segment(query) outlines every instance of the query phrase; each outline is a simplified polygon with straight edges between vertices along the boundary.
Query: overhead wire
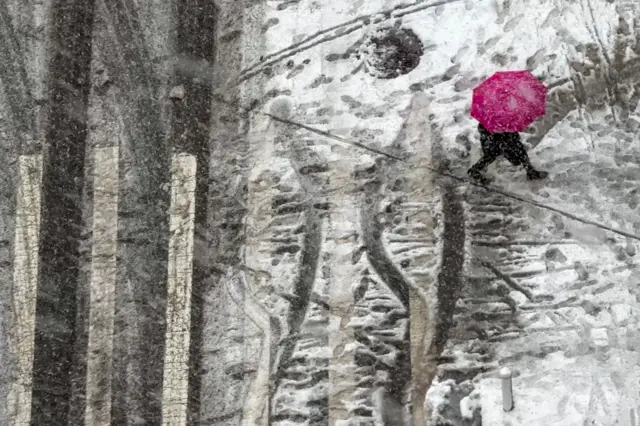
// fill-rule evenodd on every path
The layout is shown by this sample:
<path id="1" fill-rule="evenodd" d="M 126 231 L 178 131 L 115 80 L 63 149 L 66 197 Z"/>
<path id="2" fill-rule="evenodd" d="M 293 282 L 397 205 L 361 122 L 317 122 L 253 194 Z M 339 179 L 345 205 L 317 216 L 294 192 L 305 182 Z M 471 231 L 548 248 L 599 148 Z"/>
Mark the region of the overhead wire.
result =
<path id="1" fill-rule="evenodd" d="M 469 179 L 457 176 L 445 171 L 429 165 L 421 165 L 425 168 L 435 174 L 498 194 L 510 199 L 561 215 L 569 219 L 607 231 L 633 240 L 640 241 L 640 236 L 629 232 L 606 225 L 596 221 L 581 217 L 577 215 L 556 207 L 551 206 L 493 186 L 484 185 Z M 246 115 L 251 114 L 262 115 L 283 124 L 296 127 L 337 141 L 361 149 L 386 157 L 393 160 L 408 163 L 407 159 L 384 151 L 376 148 L 370 147 L 361 142 L 337 135 L 325 130 L 319 129 L 287 118 L 283 118 L 267 112 L 255 109 L 243 111 L 242 107 L 236 103 L 225 100 L 220 96 L 215 99 L 228 106 L 240 109 L 240 114 Z"/>

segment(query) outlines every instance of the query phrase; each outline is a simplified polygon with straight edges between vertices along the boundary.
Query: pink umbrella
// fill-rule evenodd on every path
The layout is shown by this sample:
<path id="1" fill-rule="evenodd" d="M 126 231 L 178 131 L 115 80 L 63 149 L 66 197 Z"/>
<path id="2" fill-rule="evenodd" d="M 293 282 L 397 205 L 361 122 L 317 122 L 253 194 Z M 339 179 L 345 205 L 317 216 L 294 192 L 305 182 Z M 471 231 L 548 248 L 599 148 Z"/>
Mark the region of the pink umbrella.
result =
<path id="1" fill-rule="evenodd" d="M 490 133 L 515 132 L 521 132 L 528 128 L 535 120 L 544 115 L 546 110 L 547 88 L 540 80 L 527 71 L 511 71 L 507 72 L 498 72 L 474 89 L 472 105 L 471 116 L 480 122 Z"/>

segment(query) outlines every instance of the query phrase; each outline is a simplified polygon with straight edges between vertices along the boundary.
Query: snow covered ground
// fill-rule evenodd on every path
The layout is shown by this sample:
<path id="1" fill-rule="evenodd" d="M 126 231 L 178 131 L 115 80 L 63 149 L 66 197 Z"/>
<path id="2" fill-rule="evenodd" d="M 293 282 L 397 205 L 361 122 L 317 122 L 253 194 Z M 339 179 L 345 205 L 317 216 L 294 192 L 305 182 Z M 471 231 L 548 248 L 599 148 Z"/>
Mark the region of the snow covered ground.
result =
<path id="1" fill-rule="evenodd" d="M 637 241 L 533 207 L 524 207 L 527 228 L 518 232 L 518 239 L 533 241 L 536 245 L 521 244 L 520 249 L 528 259 L 502 263 L 504 272 L 531 294 L 533 300 L 514 290 L 509 296 L 515 303 L 515 313 L 504 304 L 484 303 L 481 308 L 488 315 L 511 315 L 512 326 L 488 330 L 494 368 L 473 378 L 484 425 L 506 425 L 631 425 L 638 424 L 640 387 L 640 274 L 638 270 Z M 571 126 L 582 118 L 573 112 L 551 132 L 531 154 L 535 161 L 551 172 L 551 179 L 543 184 L 526 184 L 520 171 L 504 163 L 497 166 L 501 173 L 495 182 L 497 186 L 611 227 L 637 234 L 640 215 L 637 206 L 637 184 L 640 174 L 637 160 L 640 150 L 633 133 L 623 130 L 614 123 L 607 123 L 604 113 L 591 115 L 588 120 L 610 130 L 599 136 L 586 129 Z M 477 364 L 487 349 L 484 342 L 474 338 L 453 346 L 447 350 L 457 360 L 453 363 Z M 497 372 L 497 366 L 511 368 L 516 374 L 514 378 L 515 410 L 505 414 L 501 408 L 501 390 Z M 504 247 L 498 256 L 509 258 L 513 255 Z M 482 258 L 497 253 L 480 249 Z M 443 390 L 433 387 L 433 395 L 442 394 Z"/>
<path id="2" fill-rule="evenodd" d="M 450 344 L 444 354 L 452 359 L 443 369 L 461 368 L 481 372 L 468 378 L 475 387 L 470 396 L 461 400 L 459 413 L 471 417 L 473 408 L 481 410 L 483 425 L 640 425 L 640 316 L 640 273 L 637 269 L 638 240 L 621 236 L 526 204 L 518 214 L 510 215 L 522 221 L 517 231 L 508 225 L 509 213 L 496 213 L 495 218 L 505 232 L 492 239 L 502 248 L 475 247 L 474 255 L 503 266 L 499 269 L 528 292 L 532 300 L 512 288 L 509 297 L 513 306 L 491 300 L 461 299 L 457 315 L 462 320 L 468 310 L 484 313 L 480 327 L 486 327 L 487 338 L 473 338 Z M 627 106 L 612 100 L 608 106 L 589 99 L 560 119 L 530 152 L 533 161 L 552 174 L 544 183 L 528 183 L 521 171 L 503 162 L 489 169 L 496 187 L 631 234 L 640 235 L 640 211 L 638 207 L 638 184 L 640 177 L 637 108 L 615 115 Z M 513 2 L 511 14 L 519 6 L 523 15 L 510 38 L 491 27 L 496 18 L 491 7 L 474 6 L 490 24 L 477 29 L 490 37 L 498 37 L 518 57 L 537 49 L 556 52 L 558 58 L 544 57 L 547 64 L 534 67 L 533 72 L 546 77 L 548 82 L 568 76 L 567 61 L 580 43 L 601 42 L 610 56 L 617 19 L 613 3 L 593 1 L 589 2 L 553 2 L 563 4 L 561 15 L 555 13 L 551 2 Z M 505 365 L 514 371 L 515 409 L 507 414 L 502 410 L 501 387 L 498 370 Z M 430 402 L 443 413 L 450 402 L 455 381 L 444 380 L 430 389 Z M 473 207 L 474 199 L 487 196 L 483 190 L 469 189 L 470 220 L 491 220 L 487 212 Z M 444 132 L 453 136 L 470 123 L 462 117 L 463 127 L 450 122 L 443 123 Z M 474 74 L 490 73 L 496 69 L 475 58 Z M 555 18 L 556 35 L 546 33 L 542 18 L 546 14 L 545 22 Z M 439 99 L 448 96 L 447 87 L 439 86 Z M 471 277 L 492 272 L 480 266 Z M 496 325 L 508 316 L 510 325 Z M 516 62 L 512 68 L 521 68 L 529 64 Z M 591 76 L 590 84 L 598 85 L 597 77 Z"/>
<path id="3" fill-rule="evenodd" d="M 640 3 L 636 0 L 273 0 L 191 2 L 185 8 L 163 0 L 90 3 L 10 2 L 1 10 L 0 56 L 0 131 L 7 156 L 0 156 L 6 182 L 2 221 L 0 277 L 5 277 L 5 308 L 0 317 L 0 357 L 0 412 L 34 424 L 207 424 L 219 426 L 319 426 L 640 425 L 640 274 L 638 269 L 640 182 Z M 525 137 L 534 162 L 551 173 L 548 180 L 528 183 L 523 172 L 501 160 L 490 167 L 493 191 L 460 180 L 479 153 L 475 122 L 469 116 L 472 88 L 497 70 L 529 69 L 551 86 L 548 112 Z M 170 147 L 185 162 L 190 191 L 175 199 L 189 206 L 184 216 L 170 205 Z M 502 411 L 499 370 L 512 369 L 515 409 Z M 186 262 L 180 278 L 188 298 L 172 296 L 174 265 L 166 250 Z M 317 129 L 354 141 L 356 145 L 322 134 Z M 77 120 L 88 116 L 87 130 Z"/>
<path id="4" fill-rule="evenodd" d="M 637 10 L 632 2 L 596 0 L 468 0 L 399 2 L 395 1 L 358 2 L 353 6 L 327 0 L 266 3 L 262 41 L 251 40 L 255 55 L 249 56 L 238 81 L 251 81 L 243 91 L 247 105 L 277 97 L 280 106 L 292 120 L 362 142 L 376 149 L 394 150 L 406 140 L 417 171 L 424 152 L 437 145 L 451 172 L 461 176 L 478 156 L 478 143 L 469 110 L 472 88 L 497 70 L 529 69 L 552 87 L 548 114 L 526 138 L 533 161 L 551 174 L 548 181 L 528 183 L 523 172 L 501 161 L 489 168 L 495 187 L 631 235 L 640 235 L 639 201 L 640 149 L 637 139 L 640 120 L 635 94 L 636 80 L 637 29 L 630 14 Z M 464 193 L 466 239 L 465 282 L 454 312 L 454 323 L 426 402 L 432 411 L 431 425 L 640 425 L 640 341 L 640 274 L 637 269 L 638 240 L 577 221 L 558 213 L 468 185 L 461 188 Z M 410 30 L 420 38 L 424 52 L 417 67 L 392 79 L 376 78 L 372 57 L 377 51 L 367 41 L 390 27 Z M 376 154 L 333 142 L 319 143 L 304 139 L 309 149 L 327 161 L 327 170 L 339 163 L 345 176 L 362 166 L 373 167 Z M 258 151 L 255 176 L 281 173 L 293 179 L 294 172 L 279 170 L 273 154 L 283 146 L 260 145 L 267 125 L 263 116 L 253 123 Z M 499 369 L 506 366 L 514 372 L 515 409 L 508 413 L 502 411 Z M 403 249 L 408 259 L 391 252 L 390 258 L 398 264 L 434 253 L 437 246 Z M 434 130 L 413 128 L 420 113 L 429 119 L 420 125 Z M 421 275 L 432 273 L 438 266 L 429 265 Z M 354 218 L 353 233 L 357 235 L 359 226 Z M 433 135 L 437 142 L 419 138 Z"/>

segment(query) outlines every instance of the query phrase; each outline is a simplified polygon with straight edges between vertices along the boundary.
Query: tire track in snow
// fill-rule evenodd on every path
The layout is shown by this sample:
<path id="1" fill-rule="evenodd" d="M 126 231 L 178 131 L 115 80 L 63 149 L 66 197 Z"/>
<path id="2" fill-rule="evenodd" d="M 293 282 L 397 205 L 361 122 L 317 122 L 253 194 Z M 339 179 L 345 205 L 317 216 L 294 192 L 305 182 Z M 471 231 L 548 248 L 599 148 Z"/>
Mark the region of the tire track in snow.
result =
<path id="1" fill-rule="evenodd" d="M 199 418 L 202 381 L 202 363 L 201 348 L 203 344 L 203 295 L 209 276 L 209 263 L 213 255 L 209 245 L 213 239 L 212 227 L 207 223 L 208 213 L 211 208 L 208 202 L 211 159 L 210 137 L 215 121 L 212 117 L 212 86 L 209 81 L 196 79 L 183 64 L 177 63 L 174 67 L 172 79 L 174 90 L 169 93 L 172 100 L 170 140 L 175 154 L 180 153 L 180 157 L 174 156 L 174 167 L 184 163 L 189 155 L 194 163 L 183 170 L 194 168 L 193 184 L 195 193 L 190 201 L 194 203 L 193 224 L 188 224 L 189 232 L 193 232 L 192 263 L 192 276 L 179 286 L 189 285 L 188 297 L 195 296 L 188 303 L 188 310 L 180 314 L 184 325 L 189 328 L 189 338 L 183 341 L 190 345 L 186 361 L 189 367 L 188 388 L 187 417 L 179 417 L 178 423 L 194 421 Z M 216 62 L 217 37 L 219 10 L 215 2 L 203 0 L 179 0 L 176 5 L 175 20 L 176 18 L 175 50 L 179 57 L 187 57 L 196 62 Z M 177 379 L 182 387 L 185 383 L 186 378 Z M 184 305 L 181 309 L 187 309 Z"/>
<path id="2" fill-rule="evenodd" d="M 302 204 L 301 209 L 304 214 L 304 235 L 302 241 L 300 257 L 298 263 L 298 270 L 293 282 L 292 293 L 295 299 L 291 301 L 286 319 L 288 333 L 283 337 L 278 350 L 278 358 L 275 364 L 273 391 L 269 399 L 270 408 L 274 409 L 278 388 L 286 382 L 287 370 L 292 362 L 297 345 L 302 339 L 300 332 L 309 308 L 311 295 L 315 282 L 323 244 L 322 225 L 322 214 L 318 207 L 321 202 L 317 197 L 309 196 Z M 315 175 L 318 164 L 322 165 L 325 160 L 295 138 L 292 143 L 290 161 L 296 171 L 305 195 L 316 193 L 318 188 L 322 188 L 321 179 Z M 274 411 L 269 414 L 269 424 L 286 419 L 288 414 L 278 413 Z"/>
<path id="3" fill-rule="evenodd" d="M 602 38 L 596 22 L 594 9 L 591 0 L 582 0 L 581 4 L 584 10 L 585 8 L 588 9 L 588 14 L 591 24 L 590 32 L 593 32 L 594 37 L 600 46 L 601 52 L 608 66 L 611 67 L 612 63 L 607 52 L 606 46 Z M 585 16 L 587 12 L 585 9 Z"/>
<path id="4" fill-rule="evenodd" d="M 93 44 L 94 0 L 54 0 L 52 4 L 51 37 L 53 48 L 50 53 L 49 79 L 57 83 L 49 91 L 50 107 L 45 139 L 48 148 L 43 158 L 42 213 L 39 276 L 37 297 L 35 350 L 33 368 L 32 424 L 67 424 L 72 416 L 73 380 L 73 368 L 86 362 L 86 354 L 78 350 L 77 345 L 82 332 L 75 327 L 85 312 L 78 312 L 81 301 L 77 298 L 80 270 L 80 248 L 83 237 L 82 189 L 84 185 L 87 136 L 86 108 L 90 90 L 90 72 Z"/>
<path id="5" fill-rule="evenodd" d="M 8 106 L 11 111 L 18 128 L 14 135 L 18 138 L 23 138 L 27 134 L 32 135 L 34 121 L 32 113 L 34 104 L 33 95 L 29 89 L 32 85 L 27 73 L 24 57 L 25 53 L 19 43 L 21 37 L 17 36 L 14 24 L 7 1 L 1 1 L 0 6 L 0 56 L 3 60 L 0 64 L 0 81 L 2 81 L 2 87 L 8 99 Z"/>
<path id="6" fill-rule="evenodd" d="M 409 393 L 411 382 L 411 355 L 409 347 L 410 337 L 410 284 L 396 265 L 388 255 L 385 249 L 382 236 L 385 226 L 380 222 L 378 214 L 383 194 L 379 192 L 370 196 L 377 198 L 362 209 L 362 231 L 367 258 L 375 271 L 381 279 L 385 286 L 389 288 L 401 303 L 406 311 L 407 323 L 401 344 L 398 348 L 398 356 L 393 367 L 389 369 L 389 383 L 384 387 L 384 391 L 381 396 L 381 401 L 384 405 L 384 411 L 391 410 L 395 407 L 403 407 L 409 401 L 406 397 Z M 401 424 L 407 424 L 409 419 L 396 419 Z M 405 409 L 397 409 L 397 415 L 405 414 Z M 385 426 L 393 425 L 385 420 Z"/>
<path id="7" fill-rule="evenodd" d="M 120 181 L 118 256 L 119 261 L 116 294 L 116 311 L 113 349 L 112 402 L 111 416 L 113 424 L 128 424 L 137 420 L 159 425 L 162 421 L 162 388 L 165 339 L 167 288 L 167 264 L 169 241 L 169 219 L 171 155 L 167 145 L 168 111 L 166 100 L 159 94 L 167 91 L 168 69 L 155 66 L 151 47 L 158 44 L 146 35 L 150 33 L 162 40 L 167 36 L 173 24 L 164 10 L 157 10 L 158 17 L 153 24 L 147 25 L 141 3 L 135 0 L 107 1 L 97 0 L 94 39 L 98 66 L 96 72 L 100 92 L 113 91 L 115 95 L 107 104 L 112 107 L 117 104 L 117 119 L 120 123 Z M 169 46 L 162 46 L 158 49 L 165 51 Z"/>

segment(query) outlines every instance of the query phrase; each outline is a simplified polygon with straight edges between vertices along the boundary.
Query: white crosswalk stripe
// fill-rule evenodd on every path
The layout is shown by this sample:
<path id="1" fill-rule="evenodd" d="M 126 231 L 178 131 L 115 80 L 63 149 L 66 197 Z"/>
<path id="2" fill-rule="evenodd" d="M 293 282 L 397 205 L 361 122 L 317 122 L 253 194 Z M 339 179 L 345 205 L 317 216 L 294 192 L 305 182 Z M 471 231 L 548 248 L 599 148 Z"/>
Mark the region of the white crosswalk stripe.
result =
<path id="1" fill-rule="evenodd" d="M 19 184 L 17 194 L 16 218 L 14 244 L 14 266 L 12 296 L 13 325 L 10 348 L 13 352 L 13 357 L 16 363 L 17 374 L 10 390 L 7 403 L 9 419 L 8 424 L 17 425 L 29 425 L 31 420 L 32 377 L 34 354 L 36 296 L 38 276 L 38 259 L 41 212 L 42 155 L 24 155 L 19 157 Z"/>
<path id="2" fill-rule="evenodd" d="M 170 231 L 167 296 L 166 337 L 162 406 L 163 426 L 185 426 L 187 421 L 187 411 L 191 302 L 193 247 L 194 235 L 196 170 L 196 159 L 193 155 L 179 154 L 173 156 L 171 178 L 171 189 Z"/>
<path id="3" fill-rule="evenodd" d="M 89 334 L 87 367 L 86 408 L 85 425 L 90 426 L 107 426 L 111 424 L 111 385 L 114 320 L 114 304 L 117 273 L 116 260 L 118 219 L 118 162 L 119 150 L 118 146 L 96 148 L 95 152 L 93 219 L 92 227 L 93 235 L 91 270 Z"/>

